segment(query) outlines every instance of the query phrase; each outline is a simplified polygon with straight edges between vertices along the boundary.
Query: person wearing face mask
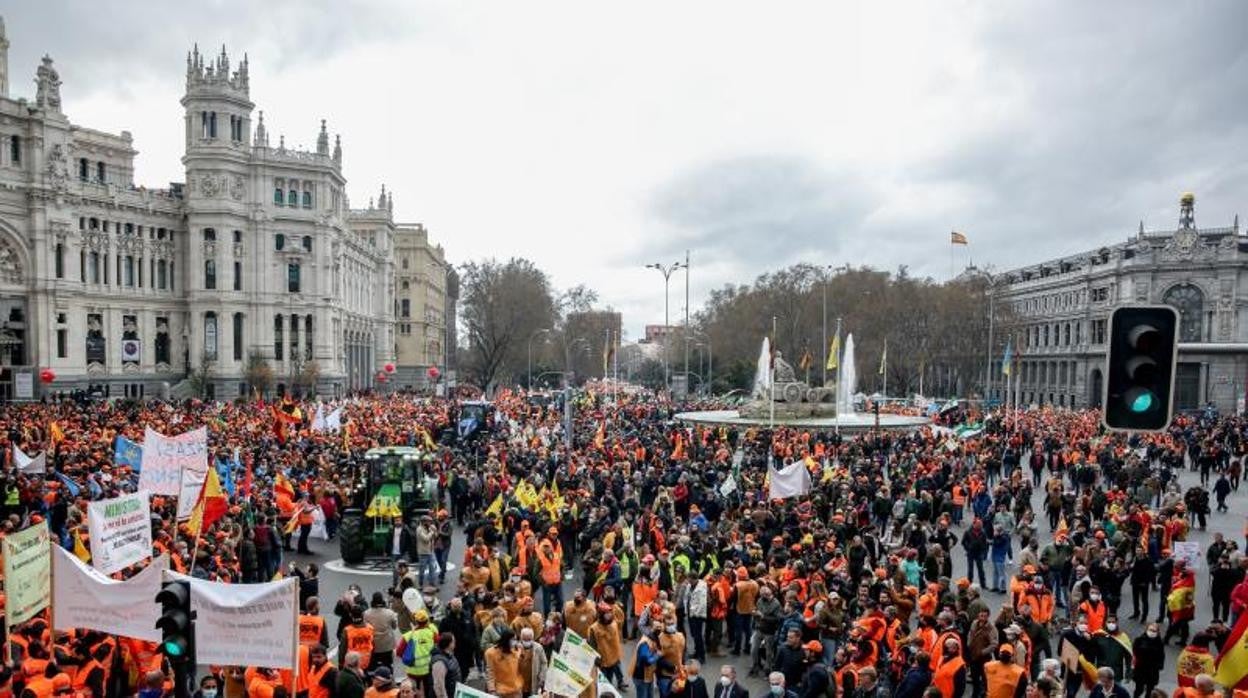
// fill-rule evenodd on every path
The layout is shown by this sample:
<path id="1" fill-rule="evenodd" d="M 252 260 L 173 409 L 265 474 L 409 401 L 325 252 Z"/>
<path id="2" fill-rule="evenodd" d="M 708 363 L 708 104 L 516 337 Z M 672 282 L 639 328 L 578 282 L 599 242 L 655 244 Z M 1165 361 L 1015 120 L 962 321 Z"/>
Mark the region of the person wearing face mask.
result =
<path id="1" fill-rule="evenodd" d="M 1065 685 L 1067 698 L 1074 698 L 1082 687 L 1082 675 L 1080 657 L 1095 665 L 1097 660 L 1096 647 L 1092 640 L 1091 634 L 1086 617 L 1080 615 L 1075 626 L 1063 632 L 1058 647 L 1058 655 L 1062 664 L 1066 669 Z"/>
<path id="2" fill-rule="evenodd" d="M 1116 676 L 1113 670 L 1107 667 L 1103 667 L 1097 670 L 1097 679 L 1096 684 L 1091 691 L 1090 698 L 1128 698 L 1128 691 L 1116 680 Z"/>
<path id="3" fill-rule="evenodd" d="M 722 665 L 720 669 L 720 678 L 714 690 L 713 698 L 749 698 L 748 691 L 737 682 L 737 675 L 735 667 L 731 665 Z"/>
<path id="4" fill-rule="evenodd" d="M 1132 654 L 1134 658 L 1133 676 L 1134 682 L 1133 698 L 1150 695 L 1159 682 L 1160 674 L 1164 667 L 1165 659 L 1165 651 L 1160 635 L 1158 623 L 1150 623 L 1147 627 L 1145 632 L 1135 638 L 1132 644 Z"/>
<path id="5" fill-rule="evenodd" d="M 786 688 L 786 681 L 784 673 L 776 671 L 770 673 L 768 677 L 769 687 L 768 693 L 759 698 L 797 698 L 797 694 Z"/>
<path id="6" fill-rule="evenodd" d="M 709 698 L 706 681 L 700 674 L 701 665 L 696 659 L 688 659 L 684 666 L 685 681 L 682 687 L 672 692 L 673 698 Z"/>
<path id="7" fill-rule="evenodd" d="M 1101 631 L 1093 633 L 1093 641 L 1096 647 L 1097 659 L 1097 666 L 1112 669 L 1114 677 L 1120 677 L 1123 682 L 1131 680 L 1132 654 L 1132 640 L 1119 626 L 1117 617 L 1112 615 L 1107 618 L 1105 625 Z"/>
<path id="8" fill-rule="evenodd" d="M 1093 585 L 1089 590 L 1088 598 L 1078 606 L 1078 612 L 1084 616 L 1091 633 L 1096 633 L 1102 630 L 1106 618 L 1107 608 L 1102 599 L 1100 589 Z"/>
<path id="9" fill-rule="evenodd" d="M 662 661 L 657 665 L 656 682 L 661 698 L 667 698 L 671 693 L 673 681 L 683 665 L 686 646 L 686 640 L 683 634 L 679 631 L 674 614 L 669 612 L 662 617 L 662 630 L 658 634 L 658 646 Z"/>
<path id="10" fill-rule="evenodd" d="M 193 693 L 192 698 L 216 698 L 219 694 L 219 684 L 216 676 L 209 674 L 201 678 L 199 689 Z"/>
<path id="11" fill-rule="evenodd" d="M 539 694 L 544 686 L 547 669 L 547 661 L 545 651 L 535 642 L 533 630 L 526 627 L 519 632 L 519 673 L 524 685 L 523 695 L 527 696 Z"/>

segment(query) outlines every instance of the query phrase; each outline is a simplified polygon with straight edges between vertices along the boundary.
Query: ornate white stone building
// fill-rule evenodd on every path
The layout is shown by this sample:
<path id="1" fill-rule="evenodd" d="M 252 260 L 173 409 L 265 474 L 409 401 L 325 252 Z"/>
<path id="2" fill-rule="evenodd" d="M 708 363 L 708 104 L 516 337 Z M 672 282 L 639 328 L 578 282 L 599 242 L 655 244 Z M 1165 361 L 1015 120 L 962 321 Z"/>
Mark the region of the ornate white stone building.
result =
<path id="1" fill-rule="evenodd" d="M 1174 398 L 1174 410 L 1191 410 L 1211 404 L 1223 411 L 1235 410 L 1248 387 L 1248 239 L 1241 231 L 1237 217 L 1230 226 L 1197 228 L 1192 194 L 1186 194 L 1181 198 L 1178 225 L 1173 229 L 1146 231 L 1142 222 L 1136 232 L 1121 242 L 996 274 L 998 304 L 1008 305 L 1012 319 L 1005 333 L 1013 338 L 1016 361 L 1012 398 L 1022 403 L 1072 407 L 1101 406 L 1109 317 L 1114 307 L 1126 304 L 1169 304 L 1180 313 L 1179 341 Z M 1004 378 L 994 378 L 993 398 L 1005 399 Z"/>
<path id="2" fill-rule="evenodd" d="M 221 400 L 252 393 L 247 379 L 268 364 L 270 391 L 297 387 L 331 395 L 373 386 L 377 372 L 394 358 L 393 201 L 385 192 L 365 210 L 349 209 L 341 146 L 321 122 L 315 151 L 297 151 L 271 139 L 250 97 L 247 58 L 234 67 L 224 49 L 211 58 L 193 49 L 186 61 L 184 166 L 186 183 L 155 190 L 133 183 L 135 147 L 130 133 L 108 134 L 71 123 L 62 110 L 60 76 L 49 57 L 37 69 L 34 101 L 9 95 L 7 43 L 0 21 L 0 363 L 0 398 L 39 397 L 39 370 L 55 371 L 53 390 L 97 386 L 114 395 L 161 395 L 170 385 L 176 394 L 186 392 L 190 377 L 206 379 L 208 393 Z"/>

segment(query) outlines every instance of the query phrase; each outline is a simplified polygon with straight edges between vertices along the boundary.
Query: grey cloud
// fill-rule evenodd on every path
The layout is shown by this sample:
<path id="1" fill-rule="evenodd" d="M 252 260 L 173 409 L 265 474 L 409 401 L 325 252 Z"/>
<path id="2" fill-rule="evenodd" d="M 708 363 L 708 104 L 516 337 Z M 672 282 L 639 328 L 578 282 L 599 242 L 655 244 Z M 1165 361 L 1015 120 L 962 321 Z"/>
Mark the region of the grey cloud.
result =
<path id="1" fill-rule="evenodd" d="M 254 61 L 258 54 L 279 66 L 328 60 L 343 50 L 365 42 L 388 39 L 414 31 L 413 4 L 375 2 L 346 5 L 328 0 L 221 0 L 191 3 L 165 2 L 46 0 L 14 3 L 2 10 L 10 43 L 10 80 L 13 95 L 33 94 L 33 75 L 40 56 L 51 53 L 66 84 L 67 96 L 93 93 L 130 94 L 139 78 L 149 77 L 162 81 L 181 74 L 187 50 L 197 41 L 201 52 L 214 57 L 225 43 L 234 67 L 247 51 Z"/>
<path id="2" fill-rule="evenodd" d="M 876 195 L 866 183 L 848 173 L 831 171 L 806 158 L 794 156 L 751 155 L 702 164 L 678 175 L 655 191 L 649 203 L 646 217 L 673 233 L 664 239 L 647 243 L 647 249 L 638 252 L 648 262 L 654 255 L 674 255 L 687 248 L 696 249 L 700 259 L 716 262 L 747 261 L 761 272 L 760 264 L 780 265 L 814 254 L 831 254 L 841 247 L 847 234 L 858 226 L 875 206 Z"/>

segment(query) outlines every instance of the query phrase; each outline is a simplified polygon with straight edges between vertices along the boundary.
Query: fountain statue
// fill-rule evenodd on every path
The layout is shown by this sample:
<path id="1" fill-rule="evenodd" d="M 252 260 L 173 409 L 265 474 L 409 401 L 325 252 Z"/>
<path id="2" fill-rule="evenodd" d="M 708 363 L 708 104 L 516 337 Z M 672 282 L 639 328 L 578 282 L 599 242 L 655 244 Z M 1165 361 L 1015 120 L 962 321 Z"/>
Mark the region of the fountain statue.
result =
<path id="1" fill-rule="evenodd" d="M 857 386 L 854 340 L 851 332 L 846 338 L 843 358 L 840 362 L 836 390 L 836 397 L 837 413 L 842 414 L 851 414 L 855 413 L 854 404 L 854 396 Z"/>
<path id="2" fill-rule="evenodd" d="M 741 416 L 760 419 L 769 418 L 774 414 L 777 419 L 789 419 L 807 417 L 834 417 L 838 406 L 832 400 L 835 396 L 835 390 L 825 387 L 812 387 L 797 379 L 794 369 L 784 358 L 781 351 L 771 352 L 768 338 L 764 338 L 756 373 L 753 399 L 740 409 Z"/>

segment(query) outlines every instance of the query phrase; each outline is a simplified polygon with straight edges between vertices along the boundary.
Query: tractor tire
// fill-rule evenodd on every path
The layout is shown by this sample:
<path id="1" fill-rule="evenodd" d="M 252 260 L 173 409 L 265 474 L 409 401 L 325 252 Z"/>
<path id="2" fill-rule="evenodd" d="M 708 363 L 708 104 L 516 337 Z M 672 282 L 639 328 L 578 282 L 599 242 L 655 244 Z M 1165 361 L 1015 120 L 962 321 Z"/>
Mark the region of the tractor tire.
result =
<path id="1" fill-rule="evenodd" d="M 367 543 L 364 530 L 364 520 L 363 511 L 357 508 L 352 508 L 344 511 L 340 523 L 338 533 L 342 560 L 348 565 L 364 563 L 366 555 Z"/>

